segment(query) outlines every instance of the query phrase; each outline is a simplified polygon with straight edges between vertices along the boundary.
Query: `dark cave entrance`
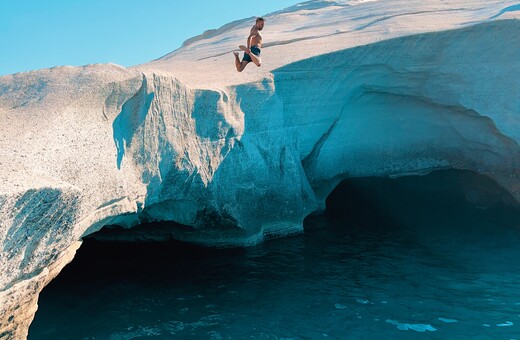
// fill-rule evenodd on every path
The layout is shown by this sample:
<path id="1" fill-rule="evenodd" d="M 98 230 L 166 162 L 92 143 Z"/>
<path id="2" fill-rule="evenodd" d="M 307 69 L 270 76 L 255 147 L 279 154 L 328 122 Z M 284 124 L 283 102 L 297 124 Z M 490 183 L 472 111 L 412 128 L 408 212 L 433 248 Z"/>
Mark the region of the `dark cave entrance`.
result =
<path id="1" fill-rule="evenodd" d="M 488 234 L 499 231 L 503 232 L 520 230 L 520 206 L 511 195 L 488 176 L 465 170 L 438 170 L 425 175 L 407 176 L 395 178 L 373 177 L 354 178 L 345 180 L 336 187 L 326 200 L 326 217 L 331 220 L 344 222 L 353 228 L 370 228 L 400 230 L 413 230 L 419 233 L 463 234 L 467 237 L 482 237 L 482 233 Z"/>

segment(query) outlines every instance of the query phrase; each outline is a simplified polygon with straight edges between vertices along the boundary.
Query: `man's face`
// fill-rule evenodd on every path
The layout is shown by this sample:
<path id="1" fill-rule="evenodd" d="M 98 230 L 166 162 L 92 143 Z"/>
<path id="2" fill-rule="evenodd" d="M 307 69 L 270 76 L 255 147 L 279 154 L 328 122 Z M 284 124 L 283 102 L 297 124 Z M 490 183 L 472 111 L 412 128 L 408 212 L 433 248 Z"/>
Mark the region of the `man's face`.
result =
<path id="1" fill-rule="evenodd" d="M 259 19 L 256 23 L 256 26 L 258 30 L 262 30 L 264 26 L 264 21 L 260 20 Z"/>

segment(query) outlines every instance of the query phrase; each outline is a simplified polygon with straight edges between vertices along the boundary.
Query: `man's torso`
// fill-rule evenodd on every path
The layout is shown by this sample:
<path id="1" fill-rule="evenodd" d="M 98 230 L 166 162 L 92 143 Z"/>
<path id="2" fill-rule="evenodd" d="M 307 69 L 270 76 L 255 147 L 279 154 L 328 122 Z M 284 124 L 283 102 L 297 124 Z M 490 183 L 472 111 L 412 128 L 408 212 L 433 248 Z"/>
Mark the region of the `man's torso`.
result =
<path id="1" fill-rule="evenodd" d="M 258 46 L 260 49 L 262 42 L 262 37 L 261 32 L 256 28 L 256 24 L 251 30 L 252 38 L 251 42 L 251 46 Z"/>

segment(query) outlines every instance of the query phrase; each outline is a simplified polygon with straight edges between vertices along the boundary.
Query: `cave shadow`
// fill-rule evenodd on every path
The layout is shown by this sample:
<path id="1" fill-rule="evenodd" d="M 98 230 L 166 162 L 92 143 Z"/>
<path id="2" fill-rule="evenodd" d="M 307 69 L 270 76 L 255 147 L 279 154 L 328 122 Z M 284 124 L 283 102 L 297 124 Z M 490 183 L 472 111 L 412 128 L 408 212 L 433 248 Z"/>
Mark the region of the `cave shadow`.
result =
<path id="1" fill-rule="evenodd" d="M 520 238 L 520 206 L 510 194 L 489 177 L 472 171 L 460 170 L 438 170 L 422 176 L 406 176 L 393 179 L 386 177 L 368 177 L 347 179 L 342 182 L 331 192 L 326 201 L 325 217 L 339 226 L 338 233 L 343 229 L 358 230 L 362 232 L 370 231 L 374 233 L 401 233 L 412 236 L 420 242 L 425 243 L 450 239 L 454 241 L 469 242 L 501 242 Z"/>

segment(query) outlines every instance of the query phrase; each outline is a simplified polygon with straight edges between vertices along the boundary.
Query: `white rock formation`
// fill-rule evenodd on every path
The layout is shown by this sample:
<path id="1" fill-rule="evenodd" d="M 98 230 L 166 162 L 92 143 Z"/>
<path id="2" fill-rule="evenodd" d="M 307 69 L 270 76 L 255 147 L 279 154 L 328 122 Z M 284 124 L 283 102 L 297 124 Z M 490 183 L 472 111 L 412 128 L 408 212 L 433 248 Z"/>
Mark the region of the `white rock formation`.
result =
<path id="1" fill-rule="evenodd" d="M 491 177 L 520 203 L 520 20 L 520 10 L 513 0 L 484 1 L 436 0 L 412 3 L 406 0 L 354 1 L 309 1 L 266 16 L 262 68 L 250 64 L 242 74 L 235 71 L 231 50 L 244 42 L 253 19 L 237 21 L 189 40 L 182 48 L 155 61 L 127 69 L 114 65 L 91 65 L 83 67 L 61 67 L 0 77 L 0 338 L 24 338 L 35 311 L 39 292 L 73 257 L 82 237 L 110 224 L 130 227 L 148 221 L 174 221 L 187 227 L 171 229 L 173 237 L 212 245 L 246 245 L 260 242 L 266 234 L 280 235 L 301 231 L 304 217 L 324 207 L 324 199 L 342 179 L 359 176 L 402 176 L 447 168 L 471 170 Z"/>

